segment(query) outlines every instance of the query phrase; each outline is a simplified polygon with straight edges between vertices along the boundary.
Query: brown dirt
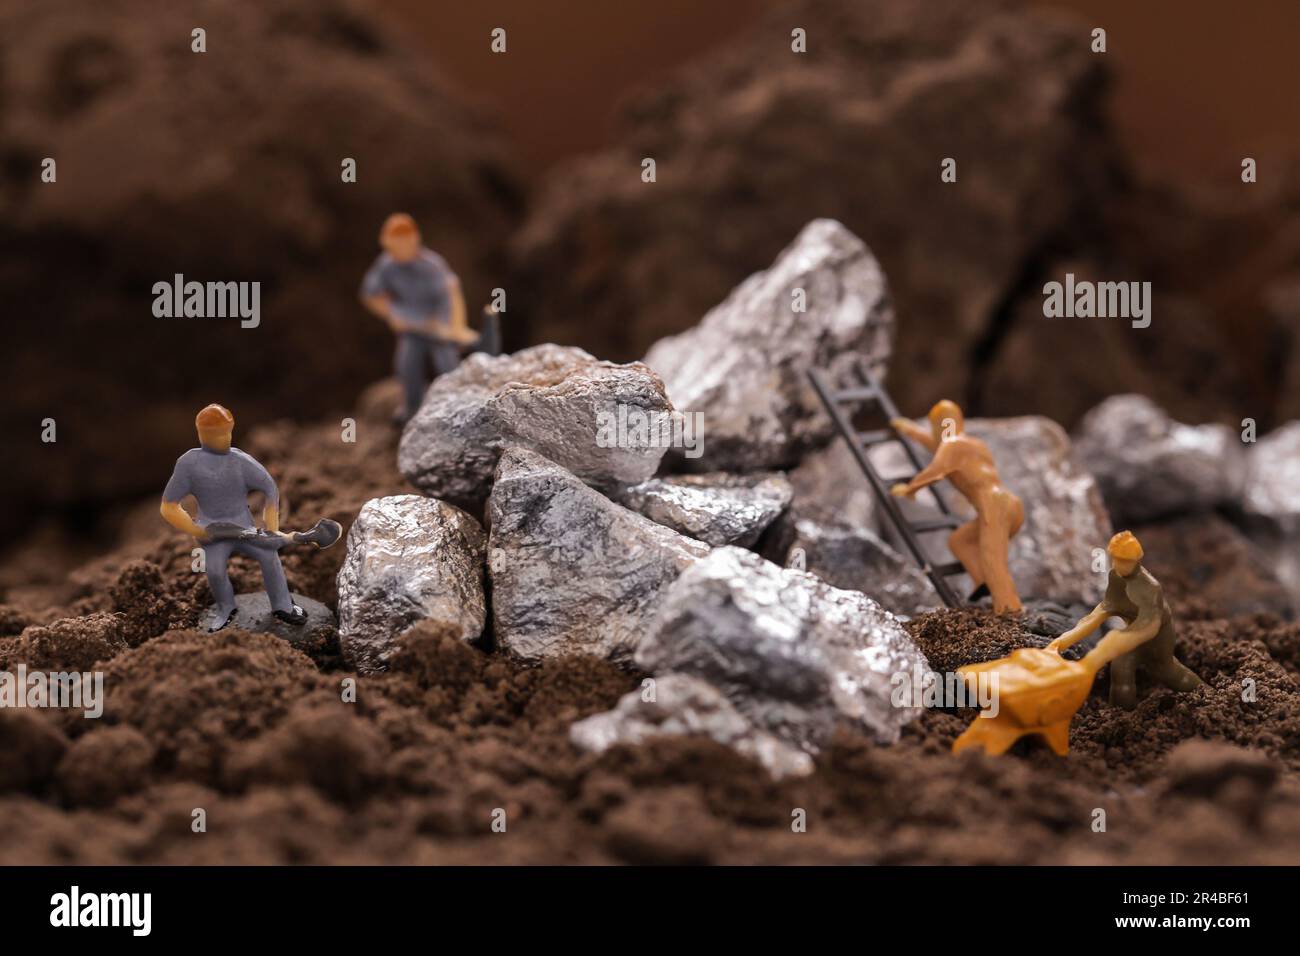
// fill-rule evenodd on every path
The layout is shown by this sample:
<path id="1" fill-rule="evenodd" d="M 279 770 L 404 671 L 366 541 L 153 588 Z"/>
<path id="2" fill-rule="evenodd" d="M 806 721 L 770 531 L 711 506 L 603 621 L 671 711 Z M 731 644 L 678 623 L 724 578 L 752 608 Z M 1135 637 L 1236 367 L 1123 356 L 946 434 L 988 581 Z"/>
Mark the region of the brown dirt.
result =
<path id="1" fill-rule="evenodd" d="M 1150 689 L 1133 713 L 1104 706 L 1104 677 L 1074 723 L 1071 756 L 1060 760 L 1034 741 L 1023 741 L 1005 758 L 948 753 L 970 714 L 928 710 L 893 748 L 841 731 L 807 779 L 773 783 L 757 766 L 711 742 L 671 738 L 594 757 L 577 754 L 566 738 L 572 720 L 608 708 L 640 678 L 593 659 L 577 658 L 532 668 L 463 645 L 426 625 L 409 633 L 392 673 L 356 679 L 329 653 L 311 659 L 271 636 L 234 630 L 211 636 L 191 630 L 204 596 L 201 578 L 189 571 L 187 544 L 157 523 L 57 585 L 9 586 L 0 622 L 37 621 L 20 636 L 0 637 L 0 666 L 85 667 L 97 657 L 106 673 L 106 716 L 97 722 L 54 711 L 0 711 L 0 863 L 1248 863 L 1295 863 L 1300 856 L 1300 626 L 1269 615 L 1182 620 L 1179 651 L 1207 686 L 1187 696 Z M 265 428 L 244 443 L 267 460 L 304 520 L 320 511 L 348 523 L 368 496 L 403 490 L 392 468 L 393 432 L 382 424 L 383 400 L 375 399 L 356 446 L 341 445 L 336 426 Z M 924 615 L 911 628 L 936 669 L 996 657 L 1031 640 L 1012 623 L 980 610 Z M 340 550 L 288 561 L 293 587 L 330 604 Z M 356 703 L 343 703 L 344 680 L 357 680 Z M 252 566 L 239 569 L 244 588 L 259 584 Z M 206 812 L 206 833 L 191 828 L 198 807 Z M 1092 830 L 1096 809 L 1106 812 L 1106 832 Z M 506 832 L 491 830 L 496 811 L 505 811 Z M 1241 700 L 1245 680 L 1254 681 L 1255 702 Z M 806 813 L 807 831 L 792 832 L 798 810 Z"/>

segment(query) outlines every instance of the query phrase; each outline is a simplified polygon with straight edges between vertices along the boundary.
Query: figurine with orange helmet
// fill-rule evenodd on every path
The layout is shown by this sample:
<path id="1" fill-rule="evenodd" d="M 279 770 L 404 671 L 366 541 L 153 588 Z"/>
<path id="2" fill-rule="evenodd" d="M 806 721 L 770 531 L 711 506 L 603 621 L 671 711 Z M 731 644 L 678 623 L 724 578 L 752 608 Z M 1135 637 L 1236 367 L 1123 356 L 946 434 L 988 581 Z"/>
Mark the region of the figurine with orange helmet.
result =
<path id="1" fill-rule="evenodd" d="M 1111 538 L 1107 549 L 1111 562 L 1107 588 L 1102 602 L 1071 629 L 1052 642 L 1047 649 L 1060 652 L 1092 633 L 1108 618 L 1114 616 L 1125 620 L 1126 628 L 1109 633 L 1088 655 L 1089 659 L 1110 664 L 1110 704 L 1132 709 L 1137 703 L 1136 673 L 1139 668 L 1152 680 L 1176 691 L 1190 691 L 1201 685 L 1201 679 L 1177 659 L 1174 654 L 1176 637 L 1172 612 L 1155 577 L 1142 566 L 1143 548 L 1131 531 L 1121 531 Z"/>
<path id="2" fill-rule="evenodd" d="M 365 307 L 388 325 L 398 339 L 393 368 L 404 390 L 404 406 L 395 419 L 403 424 L 418 411 L 432 370 L 435 376 L 455 370 L 460 360 L 460 348 L 478 343 L 478 336 L 468 328 L 465 305 L 459 279 L 441 256 L 423 245 L 421 235 L 411 215 L 396 212 L 385 220 L 378 237 L 383 251 L 364 276 L 360 296 Z"/>
<path id="3" fill-rule="evenodd" d="M 1141 564 L 1143 549 L 1130 530 L 1114 535 L 1107 546 L 1112 563 L 1106 594 L 1096 608 L 1045 648 L 1019 648 L 1005 658 L 959 667 L 963 680 L 989 680 L 997 689 L 997 706 L 981 713 L 953 743 L 954 753 L 973 746 L 994 755 L 1005 753 L 1021 736 L 1040 735 L 1060 755 L 1067 754 L 1069 726 L 1075 713 L 1087 698 L 1097 673 L 1110 664 L 1110 703 L 1131 710 L 1137 703 L 1136 673 L 1139 668 L 1151 679 L 1178 692 L 1192 691 L 1204 682 L 1174 656 L 1175 632 L 1172 614 L 1157 580 Z M 1091 634 L 1112 615 L 1123 619 L 1127 627 L 1109 633 L 1079 661 L 1064 659 L 1060 652 Z"/>
<path id="4" fill-rule="evenodd" d="M 292 601 L 278 552 L 289 544 L 310 543 L 321 549 L 335 543 L 341 535 L 341 525 L 330 519 L 322 519 L 309 532 L 280 532 L 280 499 L 276 482 L 256 459 L 232 445 L 234 414 L 219 404 L 210 404 L 200 411 L 195 420 L 200 446 L 182 454 L 162 495 L 161 516 L 173 527 L 192 536 L 203 545 L 206 575 L 215 603 L 209 630 L 217 631 L 229 624 L 236 612 L 235 594 L 226 567 L 232 554 L 244 554 L 259 561 L 267 594 L 275 617 L 296 627 L 307 623 L 307 614 Z M 255 528 L 247 498 L 255 490 L 265 496 L 264 529 Z M 192 494 L 197 504 L 197 520 L 186 511 L 181 501 Z"/>

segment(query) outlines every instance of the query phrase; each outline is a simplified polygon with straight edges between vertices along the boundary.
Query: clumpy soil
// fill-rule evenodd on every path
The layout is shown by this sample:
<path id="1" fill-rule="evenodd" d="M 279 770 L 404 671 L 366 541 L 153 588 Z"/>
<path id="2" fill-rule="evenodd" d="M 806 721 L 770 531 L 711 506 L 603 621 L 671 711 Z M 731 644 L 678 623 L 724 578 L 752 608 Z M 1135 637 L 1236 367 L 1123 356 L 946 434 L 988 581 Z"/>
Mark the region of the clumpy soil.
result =
<path id="1" fill-rule="evenodd" d="M 0 668 L 103 669 L 107 704 L 101 721 L 59 711 L 0 711 L 0 863 L 1294 863 L 1300 860 L 1300 626 L 1266 614 L 1225 617 L 1204 601 L 1180 625 L 1180 656 L 1207 684 L 1185 696 L 1150 688 L 1132 713 L 1106 707 L 1104 675 L 1074 722 L 1068 759 L 1026 739 L 1003 758 L 948 751 L 974 712 L 929 710 L 890 748 L 848 730 L 838 733 L 810 777 L 776 783 L 755 765 L 712 742 L 675 738 L 592 757 L 576 753 L 566 738 L 571 721 L 610 707 L 641 678 L 594 659 L 575 658 L 530 668 L 462 644 L 426 624 L 408 633 L 391 673 L 358 679 L 328 646 L 307 657 L 272 636 L 231 629 L 212 636 L 192 629 L 207 598 L 202 576 L 190 571 L 188 542 L 163 528 L 150 501 L 117 548 L 85 565 L 37 577 L 12 564 L 1 569 Z M 380 408 L 362 419 L 357 444 L 341 444 L 337 426 L 268 428 L 240 442 L 274 471 L 301 523 L 325 514 L 348 524 L 367 497 L 407 491 L 393 467 L 395 437 Z M 980 610 L 936 611 L 908 625 L 936 671 L 995 657 L 1034 641 L 1013 622 Z M 332 605 L 340 548 L 286 558 L 292 588 Z M 255 565 L 236 562 L 240 590 L 258 587 Z M 355 680 L 355 703 L 342 700 Z M 207 829 L 194 832 L 197 809 Z"/>

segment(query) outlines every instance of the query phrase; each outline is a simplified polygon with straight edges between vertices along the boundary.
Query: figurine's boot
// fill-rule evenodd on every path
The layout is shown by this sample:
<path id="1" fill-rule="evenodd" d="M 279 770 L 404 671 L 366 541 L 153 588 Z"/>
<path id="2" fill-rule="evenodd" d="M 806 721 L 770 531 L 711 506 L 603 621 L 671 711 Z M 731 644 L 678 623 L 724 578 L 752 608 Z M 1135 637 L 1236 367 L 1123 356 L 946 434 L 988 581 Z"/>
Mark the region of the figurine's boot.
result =
<path id="1" fill-rule="evenodd" d="M 214 633 L 223 629 L 232 623 L 237 614 L 237 608 L 232 607 L 228 610 L 224 610 L 219 608 L 214 608 L 210 614 L 208 632 Z"/>
<path id="2" fill-rule="evenodd" d="M 1148 665 L 1147 670 L 1152 678 L 1168 688 L 1180 692 L 1190 691 L 1202 685 L 1203 681 L 1193 672 L 1175 658 L 1171 656 L 1157 666 Z"/>
<path id="3" fill-rule="evenodd" d="M 325 518 L 319 520 L 313 528 L 306 532 L 295 532 L 293 538 L 296 543 L 311 543 L 322 549 L 329 547 L 338 541 L 342 533 L 341 525 L 334 520 Z"/>
<path id="4" fill-rule="evenodd" d="M 308 616 L 304 609 L 297 605 L 292 605 L 290 610 L 286 611 L 280 610 L 274 610 L 274 615 L 277 619 L 294 626 L 304 626 L 307 622 Z"/>

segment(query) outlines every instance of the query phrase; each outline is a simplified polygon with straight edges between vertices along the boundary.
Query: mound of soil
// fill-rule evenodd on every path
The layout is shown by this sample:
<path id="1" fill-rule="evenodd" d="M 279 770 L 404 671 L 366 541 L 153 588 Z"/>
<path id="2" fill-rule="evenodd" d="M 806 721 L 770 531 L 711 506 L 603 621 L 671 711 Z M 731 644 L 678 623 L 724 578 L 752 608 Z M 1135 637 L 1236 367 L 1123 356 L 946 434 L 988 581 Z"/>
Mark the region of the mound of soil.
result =
<path id="1" fill-rule="evenodd" d="M 1300 626 L 1266 614 L 1225 618 L 1208 604 L 1180 622 L 1180 656 L 1207 684 L 1184 696 L 1148 688 L 1132 713 L 1106 707 L 1104 675 L 1074 722 L 1069 758 L 1058 758 L 1035 740 L 1022 741 L 1004 758 L 948 751 L 974 712 L 929 709 L 892 748 L 846 730 L 837 735 L 809 778 L 772 782 L 758 766 L 707 740 L 666 739 L 593 757 L 577 753 L 566 737 L 571 721 L 609 708 L 642 677 L 583 656 L 530 668 L 468 646 L 428 625 L 410 631 L 391 673 L 358 678 L 328 652 L 311 659 L 273 636 L 229 630 L 213 636 L 191 630 L 206 599 L 202 576 L 190 571 L 188 542 L 162 528 L 155 511 L 117 550 L 53 584 L 9 585 L 1 611 L 0 670 L 25 662 L 46 669 L 99 667 L 105 672 L 106 704 L 100 721 L 64 711 L 0 710 L 0 863 L 1294 863 L 1300 851 Z M 264 457 L 304 521 L 323 513 L 349 524 L 368 496 L 405 490 L 393 469 L 395 437 L 376 401 L 374 418 L 361 421 L 356 445 L 342 444 L 337 426 L 266 428 L 244 445 Z M 936 670 L 995 657 L 1034 641 L 1013 622 L 976 609 L 928 614 L 909 625 Z M 331 605 L 339 551 L 285 554 L 292 588 Z M 259 586 L 255 565 L 238 565 L 240 589 Z"/>
<path id="2" fill-rule="evenodd" d="M 500 250 L 521 211 L 522 189 L 509 147 L 492 116 L 442 79 L 433 64 L 367 2 L 272 0 L 238 9 L 214 0 L 178 5 L 80 0 L 47 5 L 0 1 L 0 251 L 0 290 L 18 320 L 7 324 L 0 370 L 7 387 L 0 422 L 7 439 L 28 446 L 0 473 L 0 492 L 11 505 L 0 512 L 0 533 L 11 534 L 35 515 L 61 512 L 84 525 L 102 509 L 145 494 L 192 433 L 193 415 L 208 402 L 223 402 L 248 426 L 284 415 L 310 419 L 338 409 L 391 363 L 392 337 L 356 301 L 362 275 L 376 255 L 378 230 L 387 214 L 405 209 L 463 278 L 471 317 L 500 280 Z M 244 329 L 236 318 L 157 318 L 152 287 L 179 274 L 194 282 L 260 282 L 260 324 Z M 39 444 L 46 417 L 57 422 L 57 444 Z M 191 52 L 191 30 L 206 30 L 206 53 Z M 55 182 L 40 180 L 45 157 L 57 161 Z M 343 181 L 343 160 L 356 160 L 356 181 Z"/>

